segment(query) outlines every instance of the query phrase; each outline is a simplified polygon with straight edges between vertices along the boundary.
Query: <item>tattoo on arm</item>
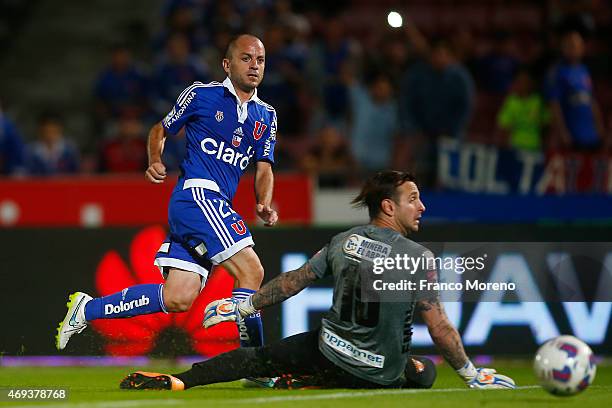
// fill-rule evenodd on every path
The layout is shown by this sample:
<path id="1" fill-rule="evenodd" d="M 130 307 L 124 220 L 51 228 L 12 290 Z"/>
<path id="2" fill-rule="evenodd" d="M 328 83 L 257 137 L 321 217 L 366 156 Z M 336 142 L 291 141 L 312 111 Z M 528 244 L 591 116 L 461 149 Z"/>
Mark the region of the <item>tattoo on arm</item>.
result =
<path id="1" fill-rule="evenodd" d="M 455 370 L 462 368 L 468 360 L 459 334 L 457 330 L 449 321 L 442 306 L 437 297 L 432 297 L 418 302 L 417 306 L 420 311 L 425 314 L 431 314 L 428 320 L 428 329 L 433 341 L 443 357 Z"/>
<path id="2" fill-rule="evenodd" d="M 272 305 L 277 304 L 298 293 L 318 278 L 311 269 L 308 264 L 304 264 L 303 266 L 297 269 L 286 273 L 282 273 L 259 289 L 253 296 L 252 303 L 255 308 L 260 309 Z"/>
<path id="3" fill-rule="evenodd" d="M 444 313 L 442 306 L 439 301 L 438 295 L 433 295 L 420 300 L 417 304 L 417 310 L 422 312 L 426 312 L 430 311 L 435 308 L 438 313 Z"/>

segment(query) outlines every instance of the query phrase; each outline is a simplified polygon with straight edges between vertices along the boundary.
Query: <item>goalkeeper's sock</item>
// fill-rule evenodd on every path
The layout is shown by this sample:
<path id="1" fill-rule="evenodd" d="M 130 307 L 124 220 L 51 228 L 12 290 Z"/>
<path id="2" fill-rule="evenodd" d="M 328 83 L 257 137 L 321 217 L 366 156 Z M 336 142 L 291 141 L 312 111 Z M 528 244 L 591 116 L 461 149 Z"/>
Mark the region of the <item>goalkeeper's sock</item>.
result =
<path id="1" fill-rule="evenodd" d="M 163 284 L 143 284 L 130 287 L 114 294 L 90 300 L 85 307 L 85 317 L 87 321 L 90 321 L 102 318 L 122 318 L 154 313 L 163 311 L 166 312 L 164 305 L 162 290 L 163 290 Z"/>
<path id="2" fill-rule="evenodd" d="M 248 316 L 238 319 L 237 323 L 239 332 L 241 347 L 260 347 L 264 345 L 263 328 L 261 316 L 260 312 L 258 310 L 257 312 Z M 236 288 L 232 292 L 233 297 L 239 300 L 243 300 L 256 292 L 255 290 L 243 288 Z"/>

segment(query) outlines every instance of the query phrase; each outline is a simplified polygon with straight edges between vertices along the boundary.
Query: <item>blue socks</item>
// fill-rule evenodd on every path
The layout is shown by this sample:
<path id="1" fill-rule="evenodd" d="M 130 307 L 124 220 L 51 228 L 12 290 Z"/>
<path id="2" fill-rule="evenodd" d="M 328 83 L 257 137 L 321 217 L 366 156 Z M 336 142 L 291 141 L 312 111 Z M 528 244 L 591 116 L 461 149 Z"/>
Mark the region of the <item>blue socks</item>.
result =
<path id="1" fill-rule="evenodd" d="M 111 295 L 90 300 L 85 307 L 85 317 L 87 321 L 99 319 L 123 318 L 166 311 L 164 305 L 162 290 L 164 284 L 143 284 L 130 287 Z M 260 311 L 237 322 L 241 347 L 260 347 L 264 345 L 263 328 Z M 232 290 L 232 296 L 237 299 L 242 300 L 253 294 L 255 290 L 240 288 Z"/>
<path id="2" fill-rule="evenodd" d="M 87 321 L 99 319 L 122 318 L 165 311 L 162 292 L 163 284 L 143 284 L 134 286 L 124 289 L 120 292 L 103 297 L 91 299 L 85 306 L 85 317 Z"/>
<path id="3" fill-rule="evenodd" d="M 264 345 L 263 328 L 260 311 L 242 319 L 242 321 L 237 322 L 241 347 L 260 347 Z M 232 291 L 233 297 L 239 300 L 245 299 L 252 294 L 256 292 L 255 290 L 243 288 L 237 288 Z"/>

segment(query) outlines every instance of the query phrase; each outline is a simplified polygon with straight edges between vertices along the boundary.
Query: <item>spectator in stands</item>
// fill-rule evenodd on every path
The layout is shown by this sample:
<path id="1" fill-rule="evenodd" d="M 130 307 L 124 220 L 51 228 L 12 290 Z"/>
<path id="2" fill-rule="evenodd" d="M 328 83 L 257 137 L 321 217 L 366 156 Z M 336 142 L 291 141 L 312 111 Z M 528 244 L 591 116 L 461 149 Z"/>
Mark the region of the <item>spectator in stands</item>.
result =
<path id="1" fill-rule="evenodd" d="M 103 144 L 101 151 L 99 163 L 100 171 L 112 173 L 119 173 L 140 172 L 146 170 L 147 160 L 146 145 L 143 125 L 139 118 L 125 114 L 119 119 L 116 134 Z"/>
<path id="2" fill-rule="evenodd" d="M 238 10 L 236 2 L 229 0 L 203 1 L 203 22 L 202 26 L 206 29 L 209 39 L 220 31 L 229 31 L 235 33 L 244 30 L 244 20 L 245 16 Z M 248 3 L 258 3 L 256 2 L 241 2 L 243 6 L 248 6 Z M 253 34 L 258 34 L 250 32 Z"/>
<path id="3" fill-rule="evenodd" d="M 213 43 L 207 47 L 203 47 L 200 55 L 204 61 L 209 71 L 209 75 L 211 79 L 220 82 L 224 80 L 226 74 L 222 67 L 223 54 L 227 45 L 232 37 L 232 32 L 228 29 L 224 29 L 216 32 L 213 37 Z"/>
<path id="4" fill-rule="evenodd" d="M 472 110 L 474 88 L 471 76 L 464 67 L 455 61 L 451 50 L 446 40 L 438 40 L 433 43 L 428 60 L 417 63 L 407 71 L 400 86 L 401 104 L 401 115 L 406 129 L 411 133 L 422 133 L 435 137 L 444 135 L 455 138 L 462 138 Z"/>
<path id="5" fill-rule="evenodd" d="M 314 144 L 303 157 L 301 164 L 301 169 L 314 177 L 318 177 L 319 187 L 343 187 L 350 183 L 350 181 L 354 175 L 354 162 L 350 150 L 346 141 L 335 127 L 328 125 L 321 129 L 318 134 Z"/>
<path id="6" fill-rule="evenodd" d="M 202 24 L 202 20 L 204 11 L 202 6 L 195 1 L 191 0 L 177 0 L 175 1 L 168 1 L 164 7 L 163 13 L 165 18 L 165 24 L 162 31 L 156 37 L 153 42 L 153 47 L 155 51 L 162 52 L 168 41 L 171 36 L 178 33 L 186 37 L 189 43 L 189 49 L 194 53 L 198 53 L 203 45 L 206 43 L 206 36 L 202 27 L 209 27 L 212 23 Z M 226 21 L 219 16 L 219 21 L 224 22 Z M 214 5 L 218 2 L 209 2 L 210 5 Z"/>
<path id="7" fill-rule="evenodd" d="M 509 94 L 506 98 L 498 114 L 497 120 L 500 128 L 504 130 L 502 145 L 508 145 L 513 148 L 518 149 L 537 151 L 541 150 L 542 140 L 542 130 L 544 125 L 548 122 L 549 118 L 548 112 L 543 99 L 535 90 L 533 80 L 530 74 L 526 69 L 521 69 L 517 75 L 513 83 Z"/>
<path id="8" fill-rule="evenodd" d="M 409 64 L 410 53 L 406 41 L 405 37 L 398 33 L 385 33 L 379 37 L 372 47 L 364 47 L 365 59 L 364 64 L 367 70 L 373 69 L 379 71 L 384 71 L 390 78 L 392 83 L 399 84 Z"/>
<path id="9" fill-rule="evenodd" d="M 278 25 L 269 27 L 265 34 L 263 42 L 266 48 L 266 79 L 260 86 L 258 90 L 264 100 L 274 106 L 277 112 L 279 123 L 284 123 L 283 128 L 284 135 L 293 135 L 299 132 L 300 116 L 299 106 L 297 102 L 297 95 L 302 78 L 297 68 L 287 56 L 285 46 L 285 33 L 283 28 Z"/>
<path id="10" fill-rule="evenodd" d="M 302 47 L 302 41 L 306 35 L 310 32 L 310 23 L 305 15 L 297 13 L 292 9 L 292 5 L 290 0 L 276 0 L 274 3 L 274 23 L 282 26 L 287 29 L 286 35 L 288 40 L 294 48 L 290 51 L 292 55 L 302 61 L 294 61 L 299 64 L 305 61 L 306 54 Z"/>
<path id="11" fill-rule="evenodd" d="M 109 66 L 100 73 L 95 85 L 96 113 L 97 119 L 103 123 L 110 119 L 119 117 L 124 114 L 136 114 L 141 116 L 148 112 L 149 105 L 148 80 L 142 71 L 134 64 L 130 50 L 122 45 L 116 45 L 111 50 Z"/>
<path id="12" fill-rule="evenodd" d="M 0 103 L 0 175 L 4 175 L 19 174 L 23 172 L 24 160 L 24 144 L 20 135 L 17 129 L 13 123 L 5 114 L 2 109 L 2 105 Z"/>
<path id="13" fill-rule="evenodd" d="M 351 150 L 358 166 L 366 173 L 372 173 L 390 167 L 391 163 L 393 143 L 398 129 L 398 114 L 396 102 L 393 98 L 393 89 L 389 76 L 382 72 L 375 72 L 368 77 L 367 88 L 347 74 L 346 82 L 350 91 L 351 113 L 352 120 L 350 125 L 351 139 Z"/>
<path id="14" fill-rule="evenodd" d="M 161 115 L 167 113 L 174 103 L 176 96 L 180 94 L 185 88 L 194 82 L 198 81 L 206 83 L 210 81 L 207 67 L 203 64 L 191 53 L 189 41 L 182 33 L 174 33 L 168 39 L 166 46 L 166 53 L 154 69 L 154 86 L 156 91 L 155 110 Z"/>
<path id="15" fill-rule="evenodd" d="M 455 59 L 447 41 L 443 39 L 437 39 L 432 42 L 427 60 L 418 62 L 407 71 L 400 86 L 400 119 L 404 136 L 399 142 L 397 150 L 401 153 L 411 150 L 416 170 L 425 184 L 434 185 L 435 177 L 437 162 L 437 142 L 440 137 L 447 137 L 462 140 L 473 109 L 474 99 L 474 85 L 469 72 Z M 405 168 L 406 164 L 401 155 L 397 155 L 395 161 L 398 168 Z"/>
<path id="16" fill-rule="evenodd" d="M 498 32 L 494 34 L 492 47 L 486 54 L 476 60 L 475 65 L 476 75 L 479 80 L 480 85 L 484 91 L 501 96 L 507 93 L 513 81 L 513 79 L 520 65 L 515 44 L 513 38 L 506 32 Z"/>
<path id="17" fill-rule="evenodd" d="M 36 140 L 27 146 L 26 155 L 26 168 L 28 173 L 32 175 L 45 176 L 75 173 L 79 171 L 79 154 L 75 145 L 64 136 L 64 129 L 62 120 L 57 114 L 48 112 L 41 115 L 38 121 L 38 132 Z"/>
<path id="18" fill-rule="evenodd" d="M 553 137 L 559 146 L 579 151 L 596 151 L 601 147 L 606 136 L 599 106 L 594 98 L 591 77 L 588 69 L 582 62 L 585 46 L 584 41 L 580 33 L 576 31 L 569 31 L 562 36 L 561 43 L 561 49 L 562 59 L 550 69 L 547 84 L 547 95 L 549 100 L 552 117 L 552 123 Z"/>
<path id="19" fill-rule="evenodd" d="M 344 26 L 339 18 L 330 18 L 324 26 L 323 40 L 313 44 L 308 67 L 310 83 L 317 87 L 322 98 L 323 104 L 329 120 L 340 126 L 344 125 L 348 114 L 349 99 L 348 90 L 341 80 L 341 73 L 352 61 L 358 52 L 357 44 L 348 39 L 344 31 Z"/>
<path id="20" fill-rule="evenodd" d="M 477 41 L 475 40 L 474 35 L 469 26 L 465 25 L 460 25 L 454 29 L 450 37 L 451 46 L 453 50 L 456 60 L 458 61 L 466 67 L 470 73 L 476 72 L 476 67 L 477 59 L 475 54 Z"/>

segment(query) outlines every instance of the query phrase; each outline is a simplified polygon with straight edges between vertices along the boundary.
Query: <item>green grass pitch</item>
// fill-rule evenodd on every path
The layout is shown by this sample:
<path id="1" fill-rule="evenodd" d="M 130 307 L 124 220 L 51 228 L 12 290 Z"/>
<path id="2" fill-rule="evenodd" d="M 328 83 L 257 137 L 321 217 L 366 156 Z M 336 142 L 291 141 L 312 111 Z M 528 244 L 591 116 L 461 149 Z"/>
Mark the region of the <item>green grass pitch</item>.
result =
<path id="1" fill-rule="evenodd" d="M 119 381 L 128 373 L 137 369 L 147 369 L 152 371 L 171 372 L 181 371 L 183 367 L 170 367 L 165 366 L 96 368 L 89 367 L 53 368 L 18 368 L 6 367 L 0 368 L 0 388 L 13 387 L 66 387 L 69 391 L 69 400 L 58 402 L 23 401 L 19 403 L 0 402 L 0 406 L 42 406 L 62 408 L 95 407 L 131 408 L 136 407 L 284 407 L 298 408 L 303 407 L 365 407 L 369 408 L 404 407 L 508 407 L 517 408 L 526 406 L 541 407 L 612 407 L 612 366 L 599 365 L 593 386 L 577 396 L 560 398 L 552 396 L 537 386 L 529 362 L 525 360 L 515 361 L 496 361 L 493 365 L 501 372 L 514 378 L 520 390 L 494 390 L 484 391 L 467 389 L 447 365 L 438 366 L 438 377 L 433 390 L 280 390 L 245 388 L 238 382 L 211 385 L 193 389 L 183 392 L 131 391 L 118 389 Z"/>

